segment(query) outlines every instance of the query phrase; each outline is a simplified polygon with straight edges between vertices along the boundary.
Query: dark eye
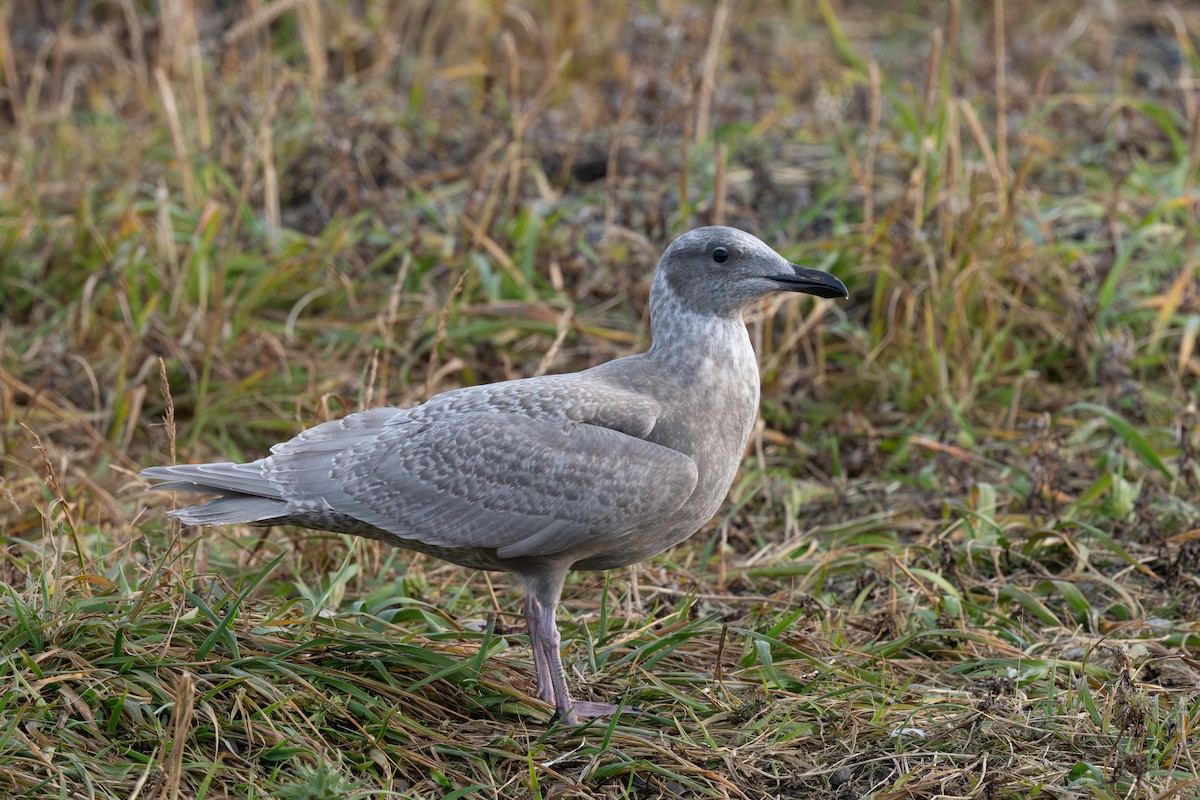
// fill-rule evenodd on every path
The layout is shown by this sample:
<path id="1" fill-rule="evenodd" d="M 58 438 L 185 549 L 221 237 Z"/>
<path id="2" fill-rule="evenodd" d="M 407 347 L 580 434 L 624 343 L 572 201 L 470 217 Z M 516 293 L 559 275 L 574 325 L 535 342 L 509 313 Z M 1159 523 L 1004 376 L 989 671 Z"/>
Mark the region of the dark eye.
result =
<path id="1" fill-rule="evenodd" d="M 729 258 L 729 253 L 727 249 L 722 247 L 716 247 L 712 253 L 712 257 L 715 262 L 721 264 L 725 263 Z"/>

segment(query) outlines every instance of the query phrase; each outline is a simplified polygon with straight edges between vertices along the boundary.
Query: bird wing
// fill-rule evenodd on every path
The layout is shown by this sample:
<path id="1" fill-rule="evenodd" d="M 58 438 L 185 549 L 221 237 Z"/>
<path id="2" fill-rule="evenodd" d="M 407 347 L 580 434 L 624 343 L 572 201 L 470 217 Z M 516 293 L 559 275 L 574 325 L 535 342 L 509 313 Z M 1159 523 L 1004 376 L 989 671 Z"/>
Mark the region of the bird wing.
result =
<path id="1" fill-rule="evenodd" d="M 645 440 L 662 408 L 652 398 L 608 386 L 533 380 L 448 393 L 387 420 L 378 435 L 337 448 L 338 428 L 315 429 L 275 448 L 263 465 L 263 474 L 294 507 L 342 513 L 403 538 L 438 547 L 494 548 L 502 559 L 550 555 L 633 533 L 677 511 L 693 493 L 698 477 L 696 463 L 685 454 Z"/>

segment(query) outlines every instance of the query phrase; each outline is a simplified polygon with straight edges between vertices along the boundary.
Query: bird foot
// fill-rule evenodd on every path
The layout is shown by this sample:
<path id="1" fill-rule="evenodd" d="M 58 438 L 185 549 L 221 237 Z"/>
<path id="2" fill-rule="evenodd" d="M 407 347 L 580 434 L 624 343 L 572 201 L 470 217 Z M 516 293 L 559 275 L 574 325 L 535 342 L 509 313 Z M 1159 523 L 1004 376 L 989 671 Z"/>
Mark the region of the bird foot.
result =
<path id="1" fill-rule="evenodd" d="M 585 701 L 579 701 L 572 704 L 568 712 L 564 715 L 556 711 L 552 718 L 552 721 L 562 720 L 565 724 L 572 725 L 582 724 L 585 720 L 613 716 L 619 711 L 625 714 L 634 714 L 641 713 L 637 707 L 629 706 L 619 706 L 608 703 Z"/>

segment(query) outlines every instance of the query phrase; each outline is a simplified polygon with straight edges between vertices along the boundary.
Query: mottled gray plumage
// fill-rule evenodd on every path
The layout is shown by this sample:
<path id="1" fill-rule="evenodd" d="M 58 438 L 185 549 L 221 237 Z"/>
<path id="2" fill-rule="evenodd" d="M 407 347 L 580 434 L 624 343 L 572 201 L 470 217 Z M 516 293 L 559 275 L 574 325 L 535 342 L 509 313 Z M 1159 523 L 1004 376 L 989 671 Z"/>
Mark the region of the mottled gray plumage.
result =
<path id="1" fill-rule="evenodd" d="M 664 253 L 654 277 L 651 296 L 652 346 L 647 352 L 609 362 L 578 373 L 530 378 L 448 391 L 410 409 L 377 408 L 313 427 L 272 448 L 272 455 L 247 464 L 221 463 L 148 468 L 140 476 L 161 482 L 153 488 L 218 495 L 204 503 L 168 512 L 188 524 L 288 524 L 371 537 L 473 568 L 511 571 L 527 583 L 526 615 L 537 668 L 539 695 L 569 721 L 612 712 L 606 703 L 573 703 L 566 688 L 554 615 L 567 569 L 608 569 L 636 562 L 682 542 L 715 514 L 733 479 L 758 412 L 758 364 L 740 313 L 747 305 L 773 291 L 792 290 L 828 297 L 846 297 L 845 287 L 832 275 L 792 265 L 752 235 L 730 228 L 709 226 L 681 236 Z"/>

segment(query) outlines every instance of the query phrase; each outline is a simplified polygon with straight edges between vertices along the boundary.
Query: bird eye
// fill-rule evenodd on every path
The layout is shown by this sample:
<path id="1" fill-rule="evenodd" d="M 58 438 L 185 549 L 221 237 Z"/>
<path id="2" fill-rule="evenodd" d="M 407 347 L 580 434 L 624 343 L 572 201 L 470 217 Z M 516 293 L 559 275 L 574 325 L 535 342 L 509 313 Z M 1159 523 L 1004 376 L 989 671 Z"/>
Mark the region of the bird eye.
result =
<path id="1" fill-rule="evenodd" d="M 729 258 L 729 253 L 727 249 L 723 247 L 716 247 L 712 253 L 712 257 L 715 262 L 721 264 L 725 263 Z"/>

